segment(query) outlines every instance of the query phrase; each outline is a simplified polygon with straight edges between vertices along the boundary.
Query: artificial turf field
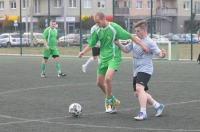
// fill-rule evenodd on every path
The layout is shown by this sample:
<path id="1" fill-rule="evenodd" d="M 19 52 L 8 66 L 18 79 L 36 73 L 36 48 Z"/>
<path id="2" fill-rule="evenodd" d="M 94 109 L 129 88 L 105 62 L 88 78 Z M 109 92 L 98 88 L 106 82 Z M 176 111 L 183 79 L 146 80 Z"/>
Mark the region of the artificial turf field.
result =
<path id="1" fill-rule="evenodd" d="M 155 117 L 155 111 L 151 106 L 147 105 L 147 112 L 148 116 L 147 120 L 141 121 L 136 121 L 132 118 L 136 116 L 139 110 L 139 105 L 137 99 L 133 96 L 132 81 L 132 59 L 123 59 L 119 69 L 114 75 L 113 80 L 113 94 L 121 101 L 116 114 L 109 114 L 105 113 L 104 102 L 105 97 L 96 84 L 96 76 L 97 60 L 89 66 L 86 74 L 82 73 L 81 66 L 89 58 L 65 57 L 61 57 L 61 63 L 62 71 L 68 75 L 63 78 L 58 78 L 56 71 L 54 59 L 49 59 L 47 66 L 47 78 L 41 78 L 40 75 L 41 72 L 40 67 L 41 57 L 33 56 L 0 56 L 1 63 L 0 64 L 0 132 L 142 132 L 157 131 L 161 132 L 174 131 L 190 132 L 191 131 L 200 131 L 200 65 L 193 61 L 178 61 L 154 60 L 154 73 L 149 83 L 149 93 L 157 100 L 166 106 L 161 117 Z M 83 112 L 82 117 L 74 118 L 69 115 L 68 110 L 69 105 L 75 102 L 80 104 L 83 108 Z"/>

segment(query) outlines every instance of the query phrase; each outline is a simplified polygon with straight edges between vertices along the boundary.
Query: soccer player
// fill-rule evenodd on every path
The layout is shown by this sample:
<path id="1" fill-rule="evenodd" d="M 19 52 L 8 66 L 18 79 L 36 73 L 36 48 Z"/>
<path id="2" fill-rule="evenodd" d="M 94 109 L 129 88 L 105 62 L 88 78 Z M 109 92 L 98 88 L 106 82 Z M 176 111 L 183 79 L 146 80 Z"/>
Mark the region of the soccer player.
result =
<path id="1" fill-rule="evenodd" d="M 87 68 L 90 63 L 97 59 L 98 59 L 98 63 L 99 62 L 99 58 L 100 48 L 100 42 L 98 41 L 95 47 L 92 48 L 92 57 L 89 58 L 86 63 L 82 65 L 82 69 L 83 73 L 86 73 Z M 91 34 L 97 27 L 95 24 L 91 29 Z"/>
<path id="2" fill-rule="evenodd" d="M 117 24 L 113 22 L 108 22 L 106 19 L 105 14 L 101 12 L 97 12 L 94 16 L 94 20 L 98 28 L 93 31 L 87 40 L 88 44 L 79 54 L 78 56 L 81 57 L 85 53 L 95 46 L 98 41 L 100 41 L 101 46 L 100 53 L 100 62 L 98 66 L 97 73 L 97 84 L 105 94 L 105 108 L 107 113 L 112 113 L 116 112 L 116 108 L 120 103 L 120 101 L 113 96 L 112 92 L 112 80 L 114 72 L 117 70 L 121 62 L 121 51 L 119 47 L 114 43 L 114 40 L 119 39 L 123 39 L 125 40 L 130 39 L 138 44 L 142 46 L 144 51 L 148 52 L 149 50 L 140 40 L 126 31 L 120 26 Z"/>
<path id="3" fill-rule="evenodd" d="M 154 54 L 162 58 L 164 58 L 166 54 L 165 48 L 160 50 L 156 44 L 151 38 L 147 36 L 147 30 L 148 26 L 146 21 L 140 21 L 135 24 L 136 35 L 140 38 L 140 39 L 149 49 L 149 53 L 145 53 L 140 45 L 134 43 L 130 43 L 126 45 L 122 45 L 119 41 L 116 41 L 117 45 L 121 48 L 121 50 L 127 53 L 133 50 L 133 61 L 134 65 L 133 72 L 134 72 L 133 79 L 133 87 L 135 96 L 138 98 L 140 105 L 140 110 L 139 114 L 135 117 L 134 116 L 135 120 L 143 120 L 147 118 L 146 106 L 147 102 L 152 105 L 155 109 L 156 113 L 156 117 L 161 115 L 163 111 L 164 107 L 164 105 L 157 102 L 151 95 L 146 92 L 148 90 L 148 86 L 147 85 L 150 79 L 153 72 L 153 67 L 152 58 L 153 54 Z"/>
<path id="4" fill-rule="evenodd" d="M 54 59 L 55 59 L 56 63 L 56 67 L 58 75 L 58 77 L 63 77 L 67 75 L 61 72 L 61 68 L 59 60 L 60 59 L 59 56 L 59 52 L 57 48 L 57 29 L 55 28 L 56 24 L 57 23 L 53 20 L 51 20 L 50 23 L 50 27 L 48 27 L 44 30 L 43 37 L 44 46 L 43 49 L 43 58 L 41 64 L 41 69 L 42 71 L 41 76 L 42 78 L 46 77 L 46 73 L 45 75 L 46 69 L 46 64 L 51 54 Z"/>

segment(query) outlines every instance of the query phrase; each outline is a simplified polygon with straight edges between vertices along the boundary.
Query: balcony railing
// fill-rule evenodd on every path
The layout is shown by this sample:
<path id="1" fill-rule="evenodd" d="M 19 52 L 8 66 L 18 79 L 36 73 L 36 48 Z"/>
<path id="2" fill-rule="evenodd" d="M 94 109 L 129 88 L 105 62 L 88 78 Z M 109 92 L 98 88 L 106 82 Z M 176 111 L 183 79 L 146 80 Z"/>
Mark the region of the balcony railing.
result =
<path id="1" fill-rule="evenodd" d="M 167 16 L 177 16 L 177 9 L 168 9 L 164 8 L 162 9 L 158 9 L 156 13 L 156 15 Z"/>
<path id="2" fill-rule="evenodd" d="M 129 8 L 126 7 L 118 8 L 119 7 L 115 8 L 114 12 L 115 10 L 115 15 L 118 16 L 125 15 L 129 15 Z"/>

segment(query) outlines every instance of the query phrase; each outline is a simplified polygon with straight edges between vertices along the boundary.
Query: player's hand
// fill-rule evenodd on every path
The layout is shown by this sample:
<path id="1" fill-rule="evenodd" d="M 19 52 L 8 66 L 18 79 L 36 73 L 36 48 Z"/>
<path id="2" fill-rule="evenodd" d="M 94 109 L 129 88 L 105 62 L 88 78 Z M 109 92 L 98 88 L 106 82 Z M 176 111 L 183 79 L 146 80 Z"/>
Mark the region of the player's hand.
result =
<path id="1" fill-rule="evenodd" d="M 149 53 L 149 48 L 145 45 L 142 46 L 142 47 L 145 52 L 148 53 Z"/>
<path id="2" fill-rule="evenodd" d="M 49 50 L 49 46 L 47 44 L 46 46 L 46 50 Z"/>
<path id="3" fill-rule="evenodd" d="M 83 52 L 79 52 L 79 53 L 78 57 L 80 58 L 85 54 Z"/>
<path id="4" fill-rule="evenodd" d="M 114 43 L 118 45 L 120 44 L 120 41 L 119 40 L 115 40 Z"/>
<path id="5" fill-rule="evenodd" d="M 166 54 L 166 51 L 163 47 L 161 50 L 162 54 L 162 58 L 164 58 Z"/>

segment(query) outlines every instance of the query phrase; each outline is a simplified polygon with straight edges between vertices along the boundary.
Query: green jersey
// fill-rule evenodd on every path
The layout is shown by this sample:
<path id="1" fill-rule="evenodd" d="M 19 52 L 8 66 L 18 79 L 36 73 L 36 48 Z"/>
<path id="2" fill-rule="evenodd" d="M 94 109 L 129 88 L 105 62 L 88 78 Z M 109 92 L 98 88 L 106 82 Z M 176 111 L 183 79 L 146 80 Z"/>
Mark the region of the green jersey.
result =
<path id="1" fill-rule="evenodd" d="M 49 47 L 55 47 L 56 46 L 57 36 L 57 29 L 48 27 L 48 28 L 45 29 L 43 35 L 43 39 L 46 39 L 46 41 Z"/>
<path id="2" fill-rule="evenodd" d="M 131 38 L 131 34 L 126 31 L 120 26 L 117 24 L 113 22 L 109 22 L 108 26 L 106 28 L 102 28 L 98 27 L 93 31 L 87 41 L 90 46 L 93 47 L 95 46 L 98 41 L 100 41 L 101 45 L 100 52 L 100 56 L 101 62 L 107 62 L 111 60 L 117 60 L 121 61 L 121 51 L 119 47 L 114 42 L 115 40 L 120 39 L 126 40 Z"/>

